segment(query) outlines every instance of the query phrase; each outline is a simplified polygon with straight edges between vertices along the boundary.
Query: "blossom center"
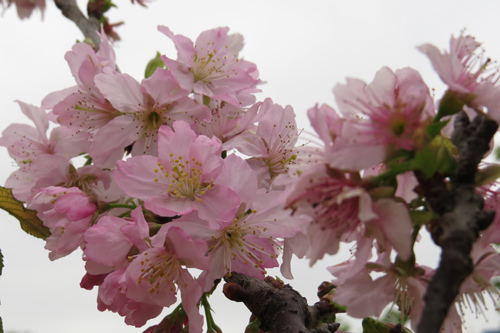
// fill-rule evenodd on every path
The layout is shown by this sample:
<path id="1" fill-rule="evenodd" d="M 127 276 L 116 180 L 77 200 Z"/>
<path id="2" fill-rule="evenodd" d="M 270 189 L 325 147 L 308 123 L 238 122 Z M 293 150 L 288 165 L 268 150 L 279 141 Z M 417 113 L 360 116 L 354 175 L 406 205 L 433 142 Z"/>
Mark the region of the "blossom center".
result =
<path id="1" fill-rule="evenodd" d="M 228 77 L 233 74 L 235 75 L 238 73 L 233 69 L 229 74 L 228 69 L 228 59 L 226 55 L 218 56 L 217 54 L 217 50 L 206 50 L 205 52 L 203 46 L 199 51 L 195 51 L 194 55 L 194 59 L 193 66 L 191 70 L 194 76 L 194 82 L 201 81 L 207 83 L 216 80 Z M 212 46 L 214 43 L 209 43 L 208 47 Z"/>
<path id="2" fill-rule="evenodd" d="M 260 226 L 250 224 L 245 220 L 240 220 L 236 217 L 233 223 L 219 232 L 218 236 L 212 236 L 211 249 L 214 250 L 220 247 L 224 247 L 224 268 L 227 274 L 232 273 L 232 263 L 236 261 L 253 267 L 266 273 L 264 266 L 265 262 L 265 258 L 275 259 L 277 256 L 274 252 L 273 244 L 279 247 L 272 236 L 264 236 L 261 234 L 266 232 L 268 228 L 261 228 Z M 272 246 L 266 248 L 266 243 Z"/>
<path id="3" fill-rule="evenodd" d="M 198 162 L 194 157 L 190 160 L 184 159 L 183 156 L 178 156 L 177 158 L 173 158 L 173 154 L 171 154 L 170 164 L 171 166 L 171 171 L 165 171 L 164 174 L 168 184 L 168 188 L 167 192 L 171 195 L 180 198 L 187 198 L 191 200 L 201 202 L 202 200 L 200 197 L 207 193 L 205 192 L 213 187 L 213 180 L 206 182 L 203 181 L 202 163 Z M 157 168 L 154 170 L 156 174 L 165 169 L 159 161 L 158 165 L 160 169 Z M 155 178 L 155 182 L 157 182 L 159 178 Z"/>
<path id="4" fill-rule="evenodd" d="M 172 255 L 163 251 L 159 253 L 155 253 L 143 252 L 145 253 L 135 260 L 140 260 L 141 272 L 137 282 L 140 285 L 145 279 L 151 285 L 150 294 L 159 294 L 162 289 L 167 288 L 172 292 L 176 292 L 175 280 L 177 280 L 179 273 L 180 265 L 177 259 Z"/>

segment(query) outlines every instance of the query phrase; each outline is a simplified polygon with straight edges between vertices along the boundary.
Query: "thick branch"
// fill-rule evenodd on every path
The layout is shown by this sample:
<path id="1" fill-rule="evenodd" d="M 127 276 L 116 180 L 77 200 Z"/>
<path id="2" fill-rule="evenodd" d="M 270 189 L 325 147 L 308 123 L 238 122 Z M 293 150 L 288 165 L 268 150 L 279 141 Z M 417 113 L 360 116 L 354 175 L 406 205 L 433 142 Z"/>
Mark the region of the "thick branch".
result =
<path id="1" fill-rule="evenodd" d="M 462 112 L 455 122 L 455 131 L 452 139 L 459 152 L 456 172 L 452 183 L 454 187 L 451 191 L 447 190 L 443 179 L 426 179 L 420 174 L 416 173 L 427 200 L 433 209 L 442 216 L 431 229 L 433 239 L 442 249 L 441 260 L 438 268 L 429 285 L 424 299 L 426 304 L 417 329 L 417 333 L 438 333 L 447 315 L 449 309 L 454 303 L 462 283 L 472 272 L 474 268 L 470 254 L 473 245 L 479 236 L 479 232 L 490 225 L 494 217 L 494 212 L 484 212 L 484 199 L 476 193 L 474 181 L 478 165 L 489 148 L 489 143 L 499 126 L 494 121 L 478 116 L 470 123 L 466 114 Z"/>
<path id="2" fill-rule="evenodd" d="M 61 11 L 63 15 L 75 23 L 82 33 L 83 33 L 84 37 L 90 39 L 94 45 L 94 49 L 99 49 L 100 39 L 97 33 L 98 29 L 99 31 L 100 24 L 98 19 L 94 17 L 87 18 L 80 9 L 77 4 L 75 0 L 54 0 L 55 4 Z"/>
<path id="3" fill-rule="evenodd" d="M 279 286 L 269 280 L 264 281 L 238 273 L 232 273 L 230 277 L 225 278 L 224 294 L 231 300 L 244 303 L 254 316 L 258 318 L 261 324 L 260 329 L 266 332 L 279 333 L 331 333 L 336 331 L 339 327 L 339 323 L 316 325 L 321 322 L 321 318 L 329 313 L 335 313 L 335 309 L 319 302 L 312 306 L 308 306 L 306 299 L 303 297 L 289 285 Z"/>

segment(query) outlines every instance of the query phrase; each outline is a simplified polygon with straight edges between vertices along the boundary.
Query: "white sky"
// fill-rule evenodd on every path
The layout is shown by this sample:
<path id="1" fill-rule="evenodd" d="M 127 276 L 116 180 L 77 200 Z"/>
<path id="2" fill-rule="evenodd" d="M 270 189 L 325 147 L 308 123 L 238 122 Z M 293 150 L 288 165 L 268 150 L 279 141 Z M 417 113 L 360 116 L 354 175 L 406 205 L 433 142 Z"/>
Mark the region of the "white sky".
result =
<path id="1" fill-rule="evenodd" d="M 446 49 L 451 34 L 457 35 L 463 28 L 483 42 L 488 55 L 500 61 L 500 2 L 493 0 L 421 0 L 417 1 L 401 0 L 303 0 L 203 1 L 199 0 L 177 1 L 158 0 L 145 9 L 126 0 L 115 0 L 121 8 L 111 10 L 111 21 L 126 21 L 118 30 L 123 40 L 116 45 L 117 60 L 120 70 L 140 80 L 147 62 L 158 51 L 174 58 L 176 53 L 173 43 L 155 28 L 160 24 L 169 26 L 173 32 L 195 39 L 201 31 L 220 26 L 228 26 L 245 37 L 244 58 L 257 64 L 262 80 L 267 81 L 257 99 L 269 97 L 281 105 L 291 104 L 297 114 L 299 127 L 309 127 L 305 112 L 316 103 L 334 104 L 332 87 L 349 76 L 371 81 L 376 71 L 386 64 L 393 69 L 409 66 L 419 70 L 427 83 L 439 93 L 443 87 L 425 57 L 416 50 L 415 46 L 429 42 Z M 27 235 L 19 228 L 17 221 L 0 210 L 0 248 L 4 256 L 5 267 L 0 278 L 0 315 L 7 333 L 112 332 L 142 332 L 142 330 L 126 326 L 120 316 L 111 312 L 100 313 L 96 307 L 96 293 L 78 288 L 84 269 L 78 253 L 54 262 L 50 262 L 42 241 Z M 14 101 L 18 99 L 38 106 L 47 93 L 74 85 L 74 81 L 63 57 L 77 39 L 83 38 L 74 24 L 63 17 L 52 2 L 48 1 L 44 22 L 36 12 L 31 19 L 20 22 L 14 8 L 8 9 L 0 19 L 0 132 L 12 122 L 27 122 Z M 331 277 L 323 267 L 343 261 L 345 255 L 326 259 L 310 270 L 307 263 L 297 263 L 294 268 L 295 280 L 289 282 L 314 304 L 317 285 Z M 213 295 L 216 321 L 225 333 L 242 332 L 250 314 L 242 304 L 226 301 L 219 290 Z M 499 316 L 492 315 L 488 324 L 481 318 L 467 321 L 468 332 L 480 332 L 483 327 L 498 328 Z M 0 148 L 0 185 L 15 169 L 4 148 Z M 425 251 L 426 264 L 434 265 L 438 255 L 435 251 Z"/>

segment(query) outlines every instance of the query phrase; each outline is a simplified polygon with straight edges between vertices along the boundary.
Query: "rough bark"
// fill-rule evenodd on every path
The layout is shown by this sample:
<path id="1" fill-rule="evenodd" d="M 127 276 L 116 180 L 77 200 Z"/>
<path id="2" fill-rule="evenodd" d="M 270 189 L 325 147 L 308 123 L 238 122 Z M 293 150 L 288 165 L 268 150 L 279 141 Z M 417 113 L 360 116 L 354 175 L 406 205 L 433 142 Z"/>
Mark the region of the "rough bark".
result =
<path id="1" fill-rule="evenodd" d="M 271 280 L 261 280 L 238 273 L 233 273 L 225 278 L 224 294 L 231 300 L 244 303 L 254 316 L 258 318 L 261 324 L 260 327 L 261 331 L 276 333 L 331 333 L 336 331 L 339 327 L 339 323 L 320 324 L 323 317 L 336 312 L 335 306 L 320 301 L 313 306 L 308 306 L 306 299 L 303 297 L 289 285 L 279 285 Z"/>
<path id="2" fill-rule="evenodd" d="M 438 333 L 447 315 L 449 309 L 454 303 L 462 283 L 472 272 L 474 268 L 470 254 L 472 246 L 479 236 L 479 232 L 490 225 L 494 217 L 494 212 L 483 211 L 484 205 L 484 199 L 475 191 L 475 178 L 479 164 L 485 154 L 489 149 L 489 144 L 499 126 L 495 122 L 479 115 L 471 123 L 464 111 L 457 116 L 452 141 L 458 149 L 459 155 L 455 174 L 451 180 L 452 189 L 449 190 L 443 177 L 438 175 L 428 179 L 418 172 L 416 174 L 427 201 L 440 217 L 431 227 L 432 238 L 442 249 L 440 264 L 435 274 L 430 282 L 424 299 L 426 304 L 417 328 L 417 333 Z"/>

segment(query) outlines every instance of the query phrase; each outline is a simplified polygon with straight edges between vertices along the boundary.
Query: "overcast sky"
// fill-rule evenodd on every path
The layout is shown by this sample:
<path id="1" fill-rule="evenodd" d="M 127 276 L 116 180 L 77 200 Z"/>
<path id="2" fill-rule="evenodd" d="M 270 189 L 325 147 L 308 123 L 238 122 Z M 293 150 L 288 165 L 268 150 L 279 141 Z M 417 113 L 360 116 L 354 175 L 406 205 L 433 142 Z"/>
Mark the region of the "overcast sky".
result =
<path id="1" fill-rule="evenodd" d="M 446 49 L 451 35 L 458 35 L 463 28 L 482 42 L 491 59 L 500 60 L 500 1 L 430 0 L 409 1 L 405 0 L 345 0 L 266 0 L 240 1 L 235 0 L 187 1 L 158 0 L 145 9 L 126 0 L 115 0 L 120 8 L 111 10 L 111 22 L 126 21 L 118 30 L 123 40 L 116 44 L 117 62 L 121 70 L 141 81 L 146 63 L 157 51 L 175 58 L 176 52 L 172 42 L 155 28 L 160 24 L 168 26 L 173 32 L 195 39 L 201 31 L 224 25 L 246 37 L 243 58 L 257 64 L 262 80 L 267 82 L 258 96 L 259 101 L 269 97 L 283 106 L 290 104 L 297 114 L 299 127 L 309 128 L 305 112 L 316 103 L 326 103 L 335 106 L 331 88 L 349 76 L 371 81 L 376 71 L 386 65 L 394 70 L 408 66 L 418 69 L 430 87 L 435 89 L 438 97 L 444 87 L 432 70 L 429 61 L 414 47 L 429 42 Z M 111 312 L 102 313 L 97 310 L 95 293 L 78 288 L 84 271 L 79 252 L 54 262 L 49 261 L 44 242 L 22 233 L 17 221 L 0 210 L 0 248 L 4 256 L 5 267 L 0 278 L 0 315 L 7 333 L 33 333 L 142 332 L 142 330 L 126 326 L 120 316 Z M 50 0 L 43 21 L 38 11 L 29 20 L 19 21 L 14 8 L 9 8 L 0 19 L 0 131 L 13 122 L 28 122 L 13 101 L 17 99 L 37 106 L 48 93 L 75 85 L 63 56 L 81 36 L 74 24 L 63 17 Z M 310 270 L 306 262 L 294 265 L 295 280 L 289 282 L 314 304 L 317 285 L 331 277 L 323 267 L 343 261 L 344 256 L 326 258 Z M 215 320 L 226 333 L 242 333 L 249 316 L 243 305 L 225 301 L 219 289 L 214 296 Z M 4 148 L 0 148 L 0 185 L 9 175 L 15 169 Z M 488 324 L 481 318 L 467 321 L 470 332 L 480 332 L 479 327 L 498 327 L 499 316 L 491 316 Z M 434 266 L 438 255 L 427 242 L 430 249 L 425 255 L 427 264 Z M 147 323 L 153 325 L 160 319 Z"/>

